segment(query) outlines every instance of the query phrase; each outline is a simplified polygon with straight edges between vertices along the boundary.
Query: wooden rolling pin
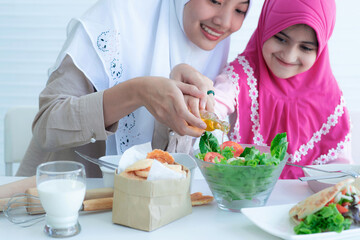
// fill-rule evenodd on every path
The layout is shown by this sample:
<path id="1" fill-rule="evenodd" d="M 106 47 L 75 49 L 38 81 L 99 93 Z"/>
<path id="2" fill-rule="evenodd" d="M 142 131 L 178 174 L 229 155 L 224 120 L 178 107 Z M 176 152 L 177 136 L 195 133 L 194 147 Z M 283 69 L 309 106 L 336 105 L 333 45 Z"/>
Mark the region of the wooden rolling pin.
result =
<path id="1" fill-rule="evenodd" d="M 98 188 L 94 189 L 90 189 L 86 190 L 85 196 L 84 200 L 102 198 L 113 197 L 113 188 Z M 38 192 L 37 188 L 30 188 L 25 191 L 26 195 L 27 194 L 38 197 Z"/>
<path id="2" fill-rule="evenodd" d="M 86 190 L 86 192 L 84 200 L 90 200 L 104 198 L 112 198 L 113 196 L 113 188 L 98 188 L 94 189 L 90 189 Z M 27 200 L 23 199 L 23 201 L 27 201 L 28 204 L 36 204 L 41 205 L 40 200 L 39 198 L 38 200 L 38 193 L 37 188 L 30 188 L 26 190 L 25 189 L 25 193 L 23 196 L 20 197 L 24 198 L 24 196 Z M 7 204 L 10 199 L 11 198 L 2 198 L 4 199 L 0 199 L 0 212 L 3 211 L 4 206 Z M 43 211 L 42 208 L 35 207 L 33 208 L 27 208 L 28 212 L 35 212 L 36 210 Z M 26 195 L 25 194 L 27 194 L 31 196 L 32 197 L 26 197 Z M 90 201 L 89 204 L 92 204 L 92 201 Z"/>
<path id="3" fill-rule="evenodd" d="M 111 210 L 113 205 L 113 197 L 110 197 L 106 198 L 101 198 L 84 200 L 81 208 L 80 211 L 98 211 L 103 210 L 101 211 L 107 210 Z"/>
<path id="4" fill-rule="evenodd" d="M 110 210 L 112 209 L 113 201 L 113 197 L 108 197 L 104 198 L 88 199 L 83 201 L 80 211 L 100 211 Z M 31 215 L 43 214 L 46 212 L 45 211 L 42 207 L 39 200 L 39 202 L 38 206 L 34 207 L 30 207 L 26 208 L 27 212 Z M 26 203 L 19 204 L 15 203 L 11 203 L 11 208 L 23 207 L 25 205 L 26 207 L 29 203 L 24 202 Z"/>
<path id="5" fill-rule="evenodd" d="M 25 192 L 27 189 L 36 187 L 36 176 L 32 176 L 24 179 L 6 184 L 0 186 L 0 199 L 5 198 L 9 198 L 16 194 L 22 193 L 26 193 Z"/>
<path id="6" fill-rule="evenodd" d="M 110 210 L 112 209 L 113 201 L 113 197 L 108 197 L 106 198 L 102 198 L 90 199 L 84 200 L 80 209 L 80 211 L 101 211 Z M 45 210 L 41 207 L 40 200 L 39 202 L 39 207 L 30 207 L 26 209 L 29 215 L 45 214 Z"/>

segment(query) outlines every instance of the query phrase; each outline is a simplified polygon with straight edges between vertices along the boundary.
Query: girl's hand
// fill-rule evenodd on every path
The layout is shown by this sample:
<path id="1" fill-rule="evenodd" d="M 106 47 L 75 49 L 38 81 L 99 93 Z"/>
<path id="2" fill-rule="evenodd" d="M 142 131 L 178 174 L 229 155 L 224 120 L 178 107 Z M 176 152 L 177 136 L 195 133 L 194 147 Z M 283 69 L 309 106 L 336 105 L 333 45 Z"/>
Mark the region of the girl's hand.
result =
<path id="1" fill-rule="evenodd" d="M 196 117 L 200 117 L 200 110 L 199 105 L 200 99 L 189 95 L 184 95 L 184 99 L 186 104 L 190 110 Z M 214 112 L 214 98 L 211 94 L 211 96 L 207 96 L 207 104 L 205 109 L 209 112 Z"/>
<path id="2" fill-rule="evenodd" d="M 192 96 L 194 98 L 187 98 L 187 104 L 190 108 L 191 112 L 196 116 L 199 117 L 199 109 L 206 109 L 209 111 L 213 111 L 214 107 L 214 99 L 212 94 L 207 95 L 208 90 L 214 90 L 213 83 L 210 79 L 203 75 L 195 69 L 189 65 L 185 64 L 179 64 L 174 67 L 170 74 L 170 78 L 177 81 L 195 86 L 199 90 L 204 94 L 199 98 L 199 103 L 196 107 L 196 102 L 195 98 L 198 97 L 193 94 L 187 94 Z M 180 88 L 184 94 L 186 94 L 180 86 Z"/>

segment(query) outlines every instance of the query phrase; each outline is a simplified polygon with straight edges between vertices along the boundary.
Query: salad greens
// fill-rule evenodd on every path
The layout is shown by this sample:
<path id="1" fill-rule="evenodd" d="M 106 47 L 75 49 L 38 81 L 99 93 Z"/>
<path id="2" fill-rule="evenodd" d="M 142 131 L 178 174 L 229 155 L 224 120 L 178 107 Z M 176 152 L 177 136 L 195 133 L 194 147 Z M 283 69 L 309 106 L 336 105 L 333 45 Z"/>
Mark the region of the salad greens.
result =
<path id="1" fill-rule="evenodd" d="M 217 139 L 214 135 L 208 132 L 205 132 L 200 139 L 199 145 L 200 153 L 196 155 L 196 158 L 204 160 L 206 153 L 211 152 L 216 152 L 221 154 L 224 158 L 215 160 L 215 163 L 224 164 L 236 165 L 241 166 L 247 166 L 268 165 L 278 165 L 285 157 L 288 145 L 286 133 L 277 134 L 271 143 L 270 149 L 270 153 L 262 153 L 257 149 L 254 146 L 250 148 L 246 147 L 240 156 L 241 157 L 230 162 L 228 160 L 234 157 L 234 148 L 226 146 L 222 151 Z"/>
<path id="2" fill-rule="evenodd" d="M 305 234 L 320 233 L 326 231 L 332 231 L 339 232 L 349 229 L 352 222 L 349 218 L 344 218 L 342 214 L 338 211 L 335 204 L 329 204 L 329 205 L 314 213 L 307 216 L 304 220 L 300 222 L 300 224 L 294 227 L 295 234 Z"/>
<path id="3" fill-rule="evenodd" d="M 205 154 L 208 152 L 219 152 L 220 150 L 220 146 L 217 139 L 213 134 L 206 131 L 205 132 L 201 137 L 199 144 L 200 152 Z"/>
<path id="4" fill-rule="evenodd" d="M 271 144 L 270 153 L 262 153 L 255 147 L 246 147 L 240 157 L 234 158 L 234 148 L 228 146 L 221 150 L 220 146 L 215 136 L 206 131 L 202 136 L 199 143 L 200 153 L 195 156 L 203 161 L 206 153 L 213 152 L 221 154 L 224 158 L 221 159 L 215 158 L 215 164 L 211 163 L 206 163 L 199 165 L 201 171 L 214 194 L 215 198 L 223 199 L 229 202 L 237 200 L 248 200 L 255 201 L 260 195 L 264 195 L 268 197 L 273 187 L 281 173 L 286 161 L 283 161 L 285 157 L 288 145 L 286 132 L 276 135 Z"/>

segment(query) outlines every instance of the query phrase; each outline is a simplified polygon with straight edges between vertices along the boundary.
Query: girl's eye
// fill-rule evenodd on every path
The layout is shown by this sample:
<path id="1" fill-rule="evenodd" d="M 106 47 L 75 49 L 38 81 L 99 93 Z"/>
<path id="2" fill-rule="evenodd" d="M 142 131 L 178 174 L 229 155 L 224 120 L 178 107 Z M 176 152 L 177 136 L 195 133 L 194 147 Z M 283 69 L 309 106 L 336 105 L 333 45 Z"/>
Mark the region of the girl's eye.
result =
<path id="1" fill-rule="evenodd" d="M 279 41 L 279 42 L 284 43 L 287 41 L 281 37 L 277 36 L 279 35 L 274 35 L 274 38 Z"/>
<path id="2" fill-rule="evenodd" d="M 303 45 L 302 44 L 301 49 L 306 52 L 310 52 L 314 50 L 315 49 L 310 47 Z"/>

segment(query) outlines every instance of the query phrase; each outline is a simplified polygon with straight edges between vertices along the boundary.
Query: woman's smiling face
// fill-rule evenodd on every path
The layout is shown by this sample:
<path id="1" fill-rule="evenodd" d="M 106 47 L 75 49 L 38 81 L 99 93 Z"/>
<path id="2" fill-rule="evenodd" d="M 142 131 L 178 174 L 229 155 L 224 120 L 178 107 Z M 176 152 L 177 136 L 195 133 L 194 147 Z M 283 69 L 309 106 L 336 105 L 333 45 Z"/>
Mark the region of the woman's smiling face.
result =
<path id="1" fill-rule="evenodd" d="M 249 6 L 249 0 L 190 0 L 184 7 L 183 23 L 185 32 L 188 38 L 197 46 L 204 50 L 212 50 L 221 41 L 241 28 L 244 18 Z"/>
<path id="2" fill-rule="evenodd" d="M 299 24 L 287 28 L 281 31 L 270 38 L 263 44 L 262 53 L 264 59 L 268 67 L 275 76 L 285 79 L 304 72 L 310 69 L 316 61 L 318 45 L 316 34 L 314 30 L 307 25 Z"/>

